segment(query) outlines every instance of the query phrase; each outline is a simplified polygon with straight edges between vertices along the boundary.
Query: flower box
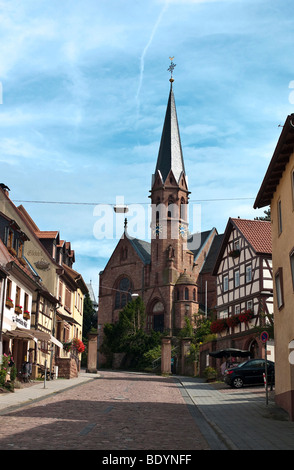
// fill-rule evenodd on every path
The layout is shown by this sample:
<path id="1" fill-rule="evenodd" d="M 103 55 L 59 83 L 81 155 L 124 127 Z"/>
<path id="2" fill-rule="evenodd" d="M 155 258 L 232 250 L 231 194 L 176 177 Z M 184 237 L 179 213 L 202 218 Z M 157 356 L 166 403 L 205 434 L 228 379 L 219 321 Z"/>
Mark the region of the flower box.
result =
<path id="1" fill-rule="evenodd" d="M 254 316 L 254 312 L 251 310 L 247 310 L 239 314 L 239 320 L 241 323 L 244 322 L 249 322 Z"/>
<path id="2" fill-rule="evenodd" d="M 30 312 L 28 311 L 24 311 L 23 316 L 24 319 L 29 320 L 30 318 Z"/>
<path id="3" fill-rule="evenodd" d="M 8 298 L 6 298 L 6 302 L 5 303 L 6 307 L 11 308 L 13 308 L 14 305 L 12 299 Z"/>
<path id="4" fill-rule="evenodd" d="M 210 327 L 212 333 L 219 333 L 223 331 L 227 328 L 227 324 L 225 319 L 219 319 L 212 322 L 212 323 Z"/>
<path id="5" fill-rule="evenodd" d="M 226 322 L 229 327 L 233 327 L 238 325 L 240 323 L 239 316 L 240 315 L 233 315 L 229 316 L 226 320 Z"/>
<path id="6" fill-rule="evenodd" d="M 16 314 L 21 314 L 22 312 L 22 306 L 16 305 L 14 311 Z"/>

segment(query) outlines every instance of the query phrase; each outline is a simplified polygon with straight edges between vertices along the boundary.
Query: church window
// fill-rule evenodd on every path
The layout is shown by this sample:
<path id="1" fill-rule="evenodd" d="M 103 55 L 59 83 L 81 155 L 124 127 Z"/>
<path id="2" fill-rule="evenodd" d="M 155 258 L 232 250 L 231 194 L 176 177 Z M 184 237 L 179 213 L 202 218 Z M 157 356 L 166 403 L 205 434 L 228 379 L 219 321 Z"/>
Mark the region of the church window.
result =
<path id="1" fill-rule="evenodd" d="M 172 196 L 169 196 L 168 201 L 168 218 L 171 218 L 173 214 L 172 214 L 174 207 L 173 208 L 174 203 L 174 200 Z"/>
<path id="2" fill-rule="evenodd" d="M 185 289 L 185 300 L 189 300 L 189 291 L 187 287 Z"/>
<path id="3" fill-rule="evenodd" d="M 132 291 L 131 284 L 130 280 L 126 277 L 120 280 L 116 288 L 115 299 L 115 308 L 123 308 L 130 300 L 131 302 L 131 293 Z"/>
<path id="4" fill-rule="evenodd" d="M 196 289 L 193 289 L 193 301 L 196 301 Z"/>

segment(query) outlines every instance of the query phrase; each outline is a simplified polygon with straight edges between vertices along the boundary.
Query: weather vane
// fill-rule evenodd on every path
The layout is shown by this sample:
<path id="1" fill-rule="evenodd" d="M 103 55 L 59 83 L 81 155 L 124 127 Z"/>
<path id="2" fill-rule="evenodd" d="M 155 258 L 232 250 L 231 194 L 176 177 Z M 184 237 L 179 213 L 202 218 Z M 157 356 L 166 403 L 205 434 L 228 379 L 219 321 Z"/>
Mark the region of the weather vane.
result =
<path id="1" fill-rule="evenodd" d="M 173 61 L 174 57 L 169 57 L 169 58 L 171 61 L 171 63 L 168 69 L 167 69 L 171 74 L 171 76 L 170 81 L 173 82 L 174 80 L 172 76 L 173 74 L 174 69 L 176 65 Z"/>

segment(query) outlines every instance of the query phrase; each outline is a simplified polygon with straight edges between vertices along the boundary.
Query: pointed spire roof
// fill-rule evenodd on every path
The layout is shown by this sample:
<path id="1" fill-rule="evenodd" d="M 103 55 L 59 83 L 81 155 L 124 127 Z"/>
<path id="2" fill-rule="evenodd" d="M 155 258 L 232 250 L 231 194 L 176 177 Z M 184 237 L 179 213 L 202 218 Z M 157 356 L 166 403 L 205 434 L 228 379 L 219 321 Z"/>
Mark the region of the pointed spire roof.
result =
<path id="1" fill-rule="evenodd" d="M 155 176 L 158 170 L 164 183 L 171 169 L 178 184 L 181 175 L 185 172 L 183 156 L 177 116 L 175 101 L 172 84 L 174 79 L 170 79 L 171 84 L 169 96 L 165 118 L 161 140 L 155 172 Z"/>

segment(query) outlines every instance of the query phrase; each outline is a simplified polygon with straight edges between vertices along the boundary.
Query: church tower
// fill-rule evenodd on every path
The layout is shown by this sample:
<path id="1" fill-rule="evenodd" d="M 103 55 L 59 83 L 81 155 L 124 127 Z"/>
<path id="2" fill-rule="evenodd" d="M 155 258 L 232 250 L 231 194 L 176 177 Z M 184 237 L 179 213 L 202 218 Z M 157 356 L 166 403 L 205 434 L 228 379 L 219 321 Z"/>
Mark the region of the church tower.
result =
<path id="1" fill-rule="evenodd" d="M 174 335 L 185 326 L 185 320 L 187 316 L 195 327 L 194 320 L 199 313 L 199 303 L 203 311 L 202 303 L 204 277 L 201 273 L 216 234 L 216 229 L 194 234 L 199 243 L 188 244 L 188 222 L 189 190 L 183 156 L 173 87 L 174 83 L 172 75 L 174 66 L 173 61 L 168 69 L 171 73 L 169 95 L 158 154 L 150 190 L 151 212 L 151 242 L 128 236 L 127 227 L 107 263 L 104 270 L 100 272 L 99 287 L 99 324 L 113 323 L 117 321 L 122 310 L 133 295 L 139 295 L 144 303 L 147 320 L 146 325 L 147 332 L 154 330 Z"/>
<path id="2" fill-rule="evenodd" d="M 188 203 L 189 193 L 182 151 L 173 87 L 174 80 L 171 75 L 170 84 L 170 90 L 155 172 L 152 176 L 151 193 L 152 215 L 151 230 L 152 228 L 151 251 L 150 284 L 155 286 L 154 295 L 162 298 L 161 305 L 165 306 L 161 318 L 165 325 L 160 325 L 169 332 L 184 326 L 184 319 L 187 314 L 191 318 L 198 310 L 195 273 L 194 272 L 194 254 L 187 249 L 188 217 Z M 156 311 L 150 313 L 156 321 Z M 173 62 L 169 70 L 174 70 Z"/>

